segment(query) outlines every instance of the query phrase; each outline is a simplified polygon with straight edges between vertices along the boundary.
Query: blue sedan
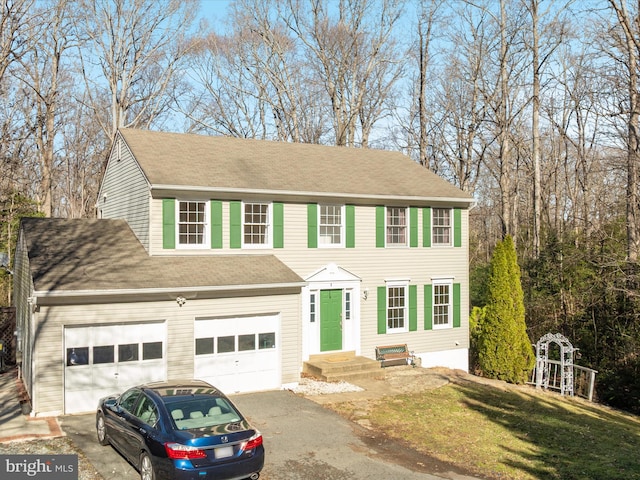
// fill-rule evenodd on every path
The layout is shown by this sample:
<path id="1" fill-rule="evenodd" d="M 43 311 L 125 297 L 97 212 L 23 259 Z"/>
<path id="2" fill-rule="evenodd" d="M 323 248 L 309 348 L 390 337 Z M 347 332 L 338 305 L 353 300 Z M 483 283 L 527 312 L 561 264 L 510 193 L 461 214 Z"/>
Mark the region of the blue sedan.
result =
<path id="1" fill-rule="evenodd" d="M 262 434 L 253 428 L 224 394 L 208 383 L 196 380 L 151 383 L 129 389 L 121 395 L 108 397 L 101 400 L 97 409 L 96 424 L 98 441 L 103 445 L 110 444 L 124 456 L 139 472 L 142 480 L 155 480 L 218 479 L 223 480 L 258 479 L 264 464 L 264 451 Z"/>

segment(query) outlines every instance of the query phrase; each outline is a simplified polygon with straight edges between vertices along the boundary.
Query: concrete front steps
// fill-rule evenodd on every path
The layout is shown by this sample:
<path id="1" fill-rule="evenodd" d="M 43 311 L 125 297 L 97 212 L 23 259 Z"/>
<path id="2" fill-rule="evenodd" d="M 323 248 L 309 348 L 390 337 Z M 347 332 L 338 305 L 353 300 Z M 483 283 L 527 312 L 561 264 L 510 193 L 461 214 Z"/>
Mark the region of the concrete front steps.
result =
<path id="1" fill-rule="evenodd" d="M 310 356 L 309 361 L 303 363 L 303 373 L 323 381 L 332 382 L 344 381 L 348 382 L 363 379 L 384 378 L 384 372 L 379 362 L 372 359 L 360 356 L 356 356 L 354 351 L 349 352 L 342 352 L 313 355 Z"/>

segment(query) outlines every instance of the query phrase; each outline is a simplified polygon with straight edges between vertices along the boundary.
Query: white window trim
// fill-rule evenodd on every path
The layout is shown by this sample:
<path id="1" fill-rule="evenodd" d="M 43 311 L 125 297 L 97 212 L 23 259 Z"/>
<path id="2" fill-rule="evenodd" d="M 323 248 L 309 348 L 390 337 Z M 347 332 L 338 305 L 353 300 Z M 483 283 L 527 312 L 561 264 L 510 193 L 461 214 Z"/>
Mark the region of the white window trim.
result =
<path id="1" fill-rule="evenodd" d="M 453 286 L 454 278 L 448 278 L 444 279 L 440 278 L 441 279 L 432 279 L 432 297 L 431 301 L 432 307 L 432 327 L 434 330 L 445 329 L 449 329 L 453 328 Z M 447 285 L 449 290 L 448 317 L 446 324 L 436 324 L 435 319 L 435 310 L 436 304 L 435 300 L 436 292 L 436 286 L 441 286 L 443 285 Z"/>
<path id="2" fill-rule="evenodd" d="M 384 224 L 384 233 L 385 247 L 394 248 L 405 248 L 409 247 L 410 225 L 409 211 L 409 207 L 398 206 L 390 205 L 385 206 Z M 388 228 L 389 226 L 387 222 L 388 216 L 388 211 L 390 208 L 401 209 L 405 210 L 405 244 L 397 243 L 388 243 Z"/>
<path id="3" fill-rule="evenodd" d="M 347 288 L 343 290 L 343 305 L 342 309 L 343 313 L 343 320 L 348 321 L 352 320 L 353 316 L 353 300 L 354 296 L 353 294 L 353 290 Z M 348 304 L 349 308 L 346 308 Z"/>
<path id="4" fill-rule="evenodd" d="M 273 247 L 273 202 L 267 201 L 259 201 L 242 201 L 241 206 L 241 247 L 244 249 L 267 249 Z M 268 209 L 267 216 L 266 243 L 260 244 L 251 244 L 245 243 L 245 207 L 249 204 L 256 204 L 267 205 Z"/>
<path id="5" fill-rule="evenodd" d="M 432 247 L 449 247 L 453 245 L 454 229 L 454 216 L 453 208 L 433 207 L 432 206 L 431 224 L 431 243 Z M 435 215 L 434 212 L 436 209 L 443 210 L 449 210 L 449 228 L 450 234 L 448 243 L 442 243 L 436 242 L 435 231 L 436 226 L 434 226 Z M 438 228 L 442 228 L 439 225 Z"/>
<path id="6" fill-rule="evenodd" d="M 346 219 L 345 215 L 346 213 L 344 205 L 330 204 L 319 204 L 317 211 L 318 238 L 317 240 L 318 248 L 345 248 L 345 238 L 346 226 L 345 228 Z M 340 244 L 330 244 L 322 243 L 320 231 L 322 226 L 321 222 L 322 214 L 321 216 L 322 207 L 340 207 L 341 216 L 340 233 Z"/>
<path id="7" fill-rule="evenodd" d="M 176 249 L 194 250 L 195 249 L 211 249 L 211 225 L 210 212 L 211 206 L 209 200 L 202 200 L 192 199 L 188 200 L 184 199 L 176 199 L 175 206 L 175 216 L 176 220 L 175 231 L 175 241 Z M 204 227 L 203 244 L 186 244 L 180 243 L 180 203 L 189 202 L 204 203 Z"/>
<path id="8" fill-rule="evenodd" d="M 409 280 L 391 280 L 386 282 L 386 316 L 385 320 L 386 324 L 386 334 L 405 333 L 409 331 Z M 389 297 L 390 299 L 389 290 L 391 288 L 404 288 L 404 297 L 405 299 L 403 311 L 404 324 L 402 328 L 389 328 L 389 319 L 388 315 L 389 309 Z"/>

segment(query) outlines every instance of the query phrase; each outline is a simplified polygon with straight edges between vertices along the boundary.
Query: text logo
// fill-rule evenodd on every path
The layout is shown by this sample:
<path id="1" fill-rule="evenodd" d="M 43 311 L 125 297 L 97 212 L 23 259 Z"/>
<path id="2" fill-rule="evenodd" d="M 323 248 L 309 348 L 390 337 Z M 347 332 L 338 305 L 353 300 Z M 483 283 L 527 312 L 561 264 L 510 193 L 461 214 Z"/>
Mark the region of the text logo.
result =
<path id="1" fill-rule="evenodd" d="M 77 455 L 0 455 L 0 478 L 4 480 L 78 480 L 78 459 Z"/>

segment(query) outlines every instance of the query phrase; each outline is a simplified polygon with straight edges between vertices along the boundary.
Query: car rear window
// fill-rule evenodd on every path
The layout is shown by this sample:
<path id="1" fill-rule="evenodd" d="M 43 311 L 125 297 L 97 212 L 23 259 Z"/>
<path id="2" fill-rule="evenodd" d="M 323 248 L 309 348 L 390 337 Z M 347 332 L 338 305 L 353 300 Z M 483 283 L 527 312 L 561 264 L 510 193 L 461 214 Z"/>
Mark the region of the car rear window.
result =
<path id="1" fill-rule="evenodd" d="M 182 430 L 203 428 L 237 422 L 241 420 L 242 418 L 238 411 L 225 399 L 221 397 L 211 396 L 200 396 L 178 397 L 164 397 L 166 406 L 177 429 Z"/>

